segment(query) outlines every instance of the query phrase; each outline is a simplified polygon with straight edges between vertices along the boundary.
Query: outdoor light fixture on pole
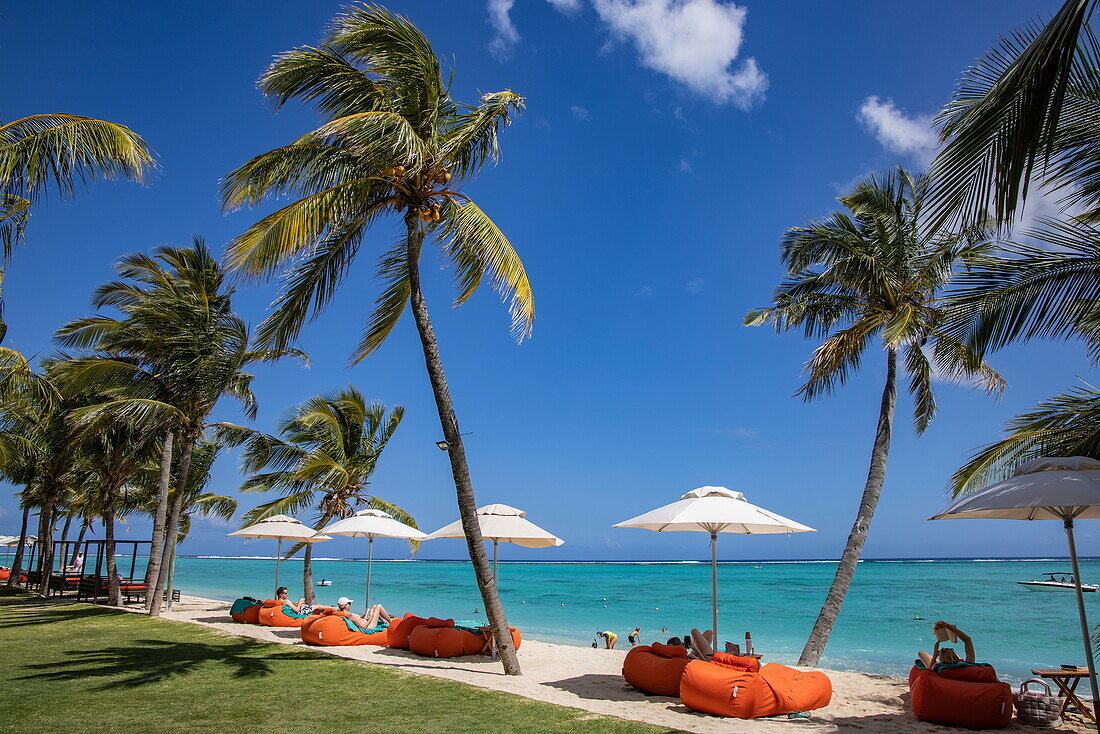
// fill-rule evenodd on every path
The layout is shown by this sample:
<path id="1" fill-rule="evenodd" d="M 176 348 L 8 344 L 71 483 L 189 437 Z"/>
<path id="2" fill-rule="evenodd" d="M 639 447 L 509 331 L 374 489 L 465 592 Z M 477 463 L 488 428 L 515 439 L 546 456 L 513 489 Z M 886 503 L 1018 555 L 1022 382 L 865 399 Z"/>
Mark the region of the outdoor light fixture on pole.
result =
<path id="1" fill-rule="evenodd" d="M 435 442 L 437 447 L 442 451 L 448 451 L 450 447 L 446 440 L 441 440 L 436 442 Z"/>

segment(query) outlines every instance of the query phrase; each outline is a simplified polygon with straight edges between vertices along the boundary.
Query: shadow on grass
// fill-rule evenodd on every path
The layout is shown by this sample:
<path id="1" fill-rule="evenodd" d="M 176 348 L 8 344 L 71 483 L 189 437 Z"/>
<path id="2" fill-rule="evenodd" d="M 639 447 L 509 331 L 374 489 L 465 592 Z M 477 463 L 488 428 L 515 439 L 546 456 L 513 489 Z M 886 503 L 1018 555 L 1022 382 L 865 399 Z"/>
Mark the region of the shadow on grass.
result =
<path id="1" fill-rule="evenodd" d="M 216 644 L 192 642 L 153 640 L 135 640 L 132 645 L 89 650 L 67 651 L 65 661 L 29 664 L 23 668 L 36 671 L 18 679 L 25 680 L 81 681 L 99 678 L 109 679 L 96 688 L 102 690 L 153 684 L 192 673 L 201 666 L 212 663 L 232 668 L 234 678 L 255 678 L 266 677 L 274 672 L 270 662 L 305 660 L 316 661 L 317 655 L 271 650 L 271 645 L 247 640 Z"/>
<path id="2" fill-rule="evenodd" d="M 41 625 L 89 619 L 94 617 L 117 616 L 128 613 L 115 609 L 103 608 L 88 604 L 78 604 L 71 598 L 51 597 L 43 598 L 20 591 L 0 587 L 0 627 L 6 628 Z"/>

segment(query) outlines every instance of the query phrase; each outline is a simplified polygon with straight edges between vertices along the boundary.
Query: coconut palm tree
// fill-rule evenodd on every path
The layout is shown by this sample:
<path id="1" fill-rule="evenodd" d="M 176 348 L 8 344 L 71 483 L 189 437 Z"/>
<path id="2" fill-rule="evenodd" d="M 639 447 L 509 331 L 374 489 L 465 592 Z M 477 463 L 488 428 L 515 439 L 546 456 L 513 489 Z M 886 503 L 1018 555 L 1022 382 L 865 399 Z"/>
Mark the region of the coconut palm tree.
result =
<path id="1" fill-rule="evenodd" d="M 1094 218 L 1100 213 L 1100 134 L 1096 123 L 1100 108 L 1100 48 L 1089 22 L 1100 0 L 1067 0 L 1046 25 L 1025 27 L 1003 37 L 1000 45 L 966 70 L 953 98 L 937 119 L 944 145 L 929 169 L 937 186 L 928 203 L 939 218 L 961 213 L 963 221 L 979 222 L 989 210 L 1003 222 L 1015 218 L 1028 195 L 1041 188 L 1061 195 L 1063 205 L 1079 208 Z"/>
<path id="2" fill-rule="evenodd" d="M 277 492 L 282 496 L 258 506 L 245 515 L 243 524 L 248 525 L 275 514 L 296 514 L 314 508 L 318 517 L 312 525 L 319 530 L 335 519 L 347 517 L 365 506 L 386 511 L 402 522 L 417 528 L 414 518 L 403 509 L 369 491 L 370 480 L 383 451 L 398 427 L 405 409 L 399 405 L 388 411 L 380 402 L 368 403 L 357 388 L 349 386 L 341 390 L 309 399 L 294 408 L 288 417 L 279 423 L 278 438 L 228 423 L 218 429 L 219 440 L 231 445 L 245 444 L 241 471 L 250 475 L 240 489 L 244 492 Z M 304 544 L 303 582 L 306 601 L 312 604 L 314 593 L 311 563 L 312 545 Z M 287 555 L 293 555 L 301 546 L 294 546 Z"/>
<path id="3" fill-rule="evenodd" d="M 272 315 L 259 327 L 258 336 L 275 349 L 293 344 L 303 325 L 328 304 L 351 266 L 367 231 L 389 216 L 398 223 L 398 242 L 380 255 L 376 272 L 383 285 L 352 360 L 359 361 L 380 347 L 409 305 L 416 325 L 451 464 L 459 508 L 479 589 L 506 673 L 519 674 L 519 667 L 476 518 L 476 503 L 466 455 L 435 334 L 421 286 L 419 262 L 426 242 L 435 244 L 455 270 L 459 305 L 468 299 L 485 279 L 510 303 L 513 331 L 518 340 L 529 334 L 535 314 L 532 291 L 520 257 L 492 220 L 461 189 L 498 153 L 498 133 L 523 106 L 523 98 L 509 90 L 485 94 L 473 105 L 453 99 L 432 45 L 410 21 L 375 5 L 357 4 L 335 18 L 320 45 L 299 47 L 278 56 L 259 80 L 260 89 L 280 106 L 295 98 L 313 105 L 326 122 L 286 146 L 261 154 L 232 172 L 222 184 L 224 207 L 233 209 L 286 195 L 296 200 L 260 220 L 230 244 L 225 255 L 232 268 L 252 278 L 286 275 Z"/>
<path id="4" fill-rule="evenodd" d="M 253 349 L 248 326 L 232 310 L 223 269 L 198 236 L 189 248 L 159 247 L 151 255 L 135 254 L 124 257 L 115 269 L 123 279 L 102 285 L 92 300 L 96 308 L 113 307 L 121 312 L 121 318 L 101 314 L 68 323 L 56 335 L 61 344 L 94 350 L 92 355 L 74 358 L 67 368 L 67 381 L 76 388 L 93 388 L 111 397 L 79 413 L 81 422 L 107 421 L 143 425 L 162 441 L 159 499 L 154 514 L 154 533 L 147 579 L 151 589 L 163 585 L 163 566 L 172 557 L 185 494 L 178 491 L 186 476 L 195 445 L 202 436 L 211 412 L 224 396 L 235 398 L 250 419 L 258 409 L 250 387 L 253 376 L 244 370 L 248 365 L 301 353 L 296 350 Z M 175 500 L 169 503 L 169 468 L 174 454 L 179 453 Z M 150 594 L 149 612 L 159 614 L 161 594 Z"/>
<path id="5" fill-rule="evenodd" d="M 786 232 L 781 253 L 789 276 L 777 289 L 773 306 L 748 313 L 746 325 L 772 324 L 780 332 L 801 329 L 807 338 L 824 339 L 806 365 L 807 380 L 796 394 L 808 401 L 835 391 L 871 350 L 882 349 L 886 373 L 868 475 L 857 514 L 829 592 L 800 658 L 800 665 L 817 665 L 853 577 L 885 479 L 896 402 L 899 356 L 914 404 L 914 425 L 918 434 L 926 429 L 937 412 L 932 379 L 975 379 L 990 393 L 1003 390 L 1003 379 L 975 353 L 945 331 L 940 298 L 957 265 L 978 261 L 989 251 L 982 228 L 957 233 L 940 226 L 930 226 L 922 215 L 929 185 L 926 176 L 915 176 L 900 168 L 894 173 L 871 177 L 839 201 L 849 210 Z"/>
<path id="6" fill-rule="evenodd" d="M 125 126 L 95 119 L 65 114 L 39 114 L 0 124 L 0 262 L 0 286 L 15 245 L 21 240 L 33 206 L 52 189 L 63 197 L 71 196 L 80 184 L 99 178 L 140 180 L 154 165 L 148 145 L 142 138 Z M 6 326 L 0 317 L 0 342 L 6 334 Z"/>

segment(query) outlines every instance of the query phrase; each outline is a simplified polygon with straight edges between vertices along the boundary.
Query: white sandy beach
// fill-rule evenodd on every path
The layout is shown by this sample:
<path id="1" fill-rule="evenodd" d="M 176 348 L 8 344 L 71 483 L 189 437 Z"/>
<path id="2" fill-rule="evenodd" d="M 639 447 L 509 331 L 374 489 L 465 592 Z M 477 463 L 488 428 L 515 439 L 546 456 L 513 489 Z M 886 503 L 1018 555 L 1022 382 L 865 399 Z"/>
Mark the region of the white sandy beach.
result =
<path id="1" fill-rule="evenodd" d="M 499 662 L 485 658 L 430 659 L 402 651 L 371 646 L 312 648 L 332 655 L 400 669 L 405 672 L 439 677 L 596 713 L 692 732 L 776 732 L 780 731 L 835 732 L 849 729 L 906 734 L 930 732 L 967 731 L 918 722 L 907 707 L 907 682 L 895 677 L 844 672 L 827 671 L 834 689 L 831 705 L 813 713 L 810 720 L 770 719 L 748 720 L 725 719 L 693 713 L 676 699 L 645 695 L 626 684 L 620 673 L 626 650 L 606 650 L 525 640 L 519 653 L 523 676 L 503 676 Z M 164 614 L 165 619 L 205 625 L 228 633 L 276 643 L 302 645 L 297 631 L 229 622 L 228 603 L 185 596 L 172 612 Z M 1088 731 L 1082 717 L 1075 715 L 1060 729 L 1047 729 L 1043 731 Z M 1039 731 L 1013 723 L 1008 730 Z"/>

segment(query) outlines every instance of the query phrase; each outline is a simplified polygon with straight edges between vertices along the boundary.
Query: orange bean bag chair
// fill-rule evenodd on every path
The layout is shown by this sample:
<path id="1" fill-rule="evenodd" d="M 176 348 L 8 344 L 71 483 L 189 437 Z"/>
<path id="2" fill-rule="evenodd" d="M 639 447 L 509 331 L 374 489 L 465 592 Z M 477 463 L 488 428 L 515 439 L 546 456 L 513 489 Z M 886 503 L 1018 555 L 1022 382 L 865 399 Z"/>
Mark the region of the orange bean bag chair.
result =
<path id="1" fill-rule="evenodd" d="M 394 620 L 389 629 L 388 634 L 387 646 L 391 648 L 400 649 L 409 649 L 409 638 L 412 632 L 418 627 L 427 623 L 427 619 L 419 617 L 410 613 L 406 613 L 403 618 Z"/>
<path id="2" fill-rule="evenodd" d="M 483 635 L 455 627 L 454 619 L 443 620 L 431 617 L 422 625 L 415 628 L 409 636 L 409 650 L 416 654 L 431 657 L 447 658 L 478 654 L 487 648 L 487 643 Z M 510 627 L 513 644 L 518 651 L 522 639 L 518 629 Z"/>
<path id="3" fill-rule="evenodd" d="M 920 664 L 911 669 L 909 679 L 912 709 L 917 719 L 944 725 L 980 729 L 1003 728 L 1009 724 L 1013 715 L 1013 691 L 1007 683 L 999 682 L 994 668 L 988 664 L 960 663 L 953 665 L 938 664 L 929 669 Z"/>
<path id="4" fill-rule="evenodd" d="M 685 647 L 664 645 L 655 642 L 652 646 L 642 645 L 631 649 L 624 660 L 622 673 L 628 684 L 641 691 L 648 694 L 675 697 L 679 696 L 680 681 L 684 670 L 688 663 L 688 653 Z"/>
<path id="5" fill-rule="evenodd" d="M 238 623 L 259 624 L 258 614 L 262 607 L 262 603 L 256 600 L 247 597 L 243 597 L 235 601 L 230 609 L 230 616 L 233 621 Z"/>
<path id="6" fill-rule="evenodd" d="M 327 646 L 379 645 L 384 646 L 388 643 L 388 627 L 372 633 L 361 632 L 357 626 L 353 631 L 347 622 L 348 612 L 328 609 L 317 615 L 313 615 L 301 625 L 301 639 L 308 644 Z"/>
<path id="7" fill-rule="evenodd" d="M 808 711 L 826 706 L 831 698 L 831 683 L 825 674 L 818 672 L 803 672 L 774 663 L 760 667 L 756 659 L 716 653 L 712 662 L 693 660 L 686 667 L 680 683 L 680 696 L 683 703 L 693 710 L 714 715 L 747 719 L 780 715 L 798 711 Z"/>
<path id="8" fill-rule="evenodd" d="M 280 601 L 268 599 L 264 601 L 258 612 L 258 620 L 260 625 L 275 627 L 300 627 L 310 615 L 299 615 L 293 612 Z"/>

